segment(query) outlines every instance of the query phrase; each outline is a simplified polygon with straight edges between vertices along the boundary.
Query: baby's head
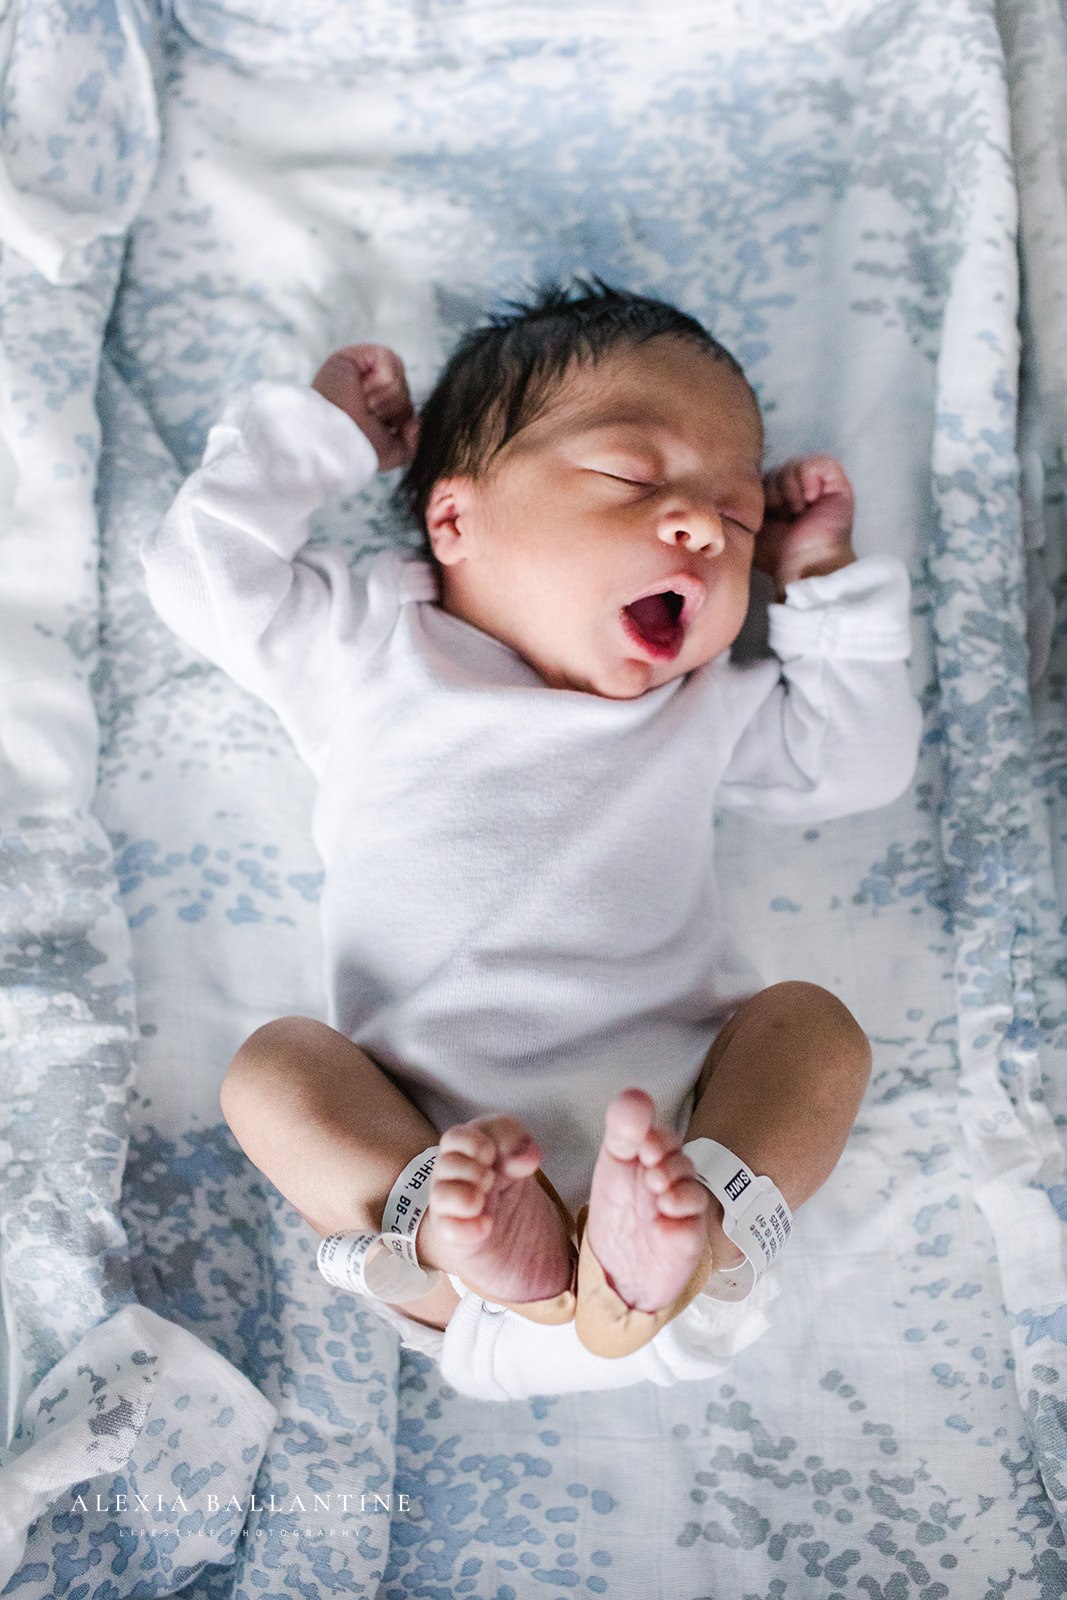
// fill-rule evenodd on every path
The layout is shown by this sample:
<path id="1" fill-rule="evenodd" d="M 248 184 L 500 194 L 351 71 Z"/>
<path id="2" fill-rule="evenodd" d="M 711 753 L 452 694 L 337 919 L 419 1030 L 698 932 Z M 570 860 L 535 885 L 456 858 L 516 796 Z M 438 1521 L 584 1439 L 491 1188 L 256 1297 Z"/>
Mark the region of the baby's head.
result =
<path id="1" fill-rule="evenodd" d="M 758 405 L 739 365 L 695 320 L 659 301 L 618 292 L 598 282 L 545 291 L 529 306 L 516 306 L 462 339 L 423 409 L 418 447 L 400 491 L 425 532 L 440 574 L 442 608 L 515 649 L 550 686 L 628 700 L 693 670 L 729 648 L 747 615 L 753 546 L 763 519 L 762 424 Z"/>

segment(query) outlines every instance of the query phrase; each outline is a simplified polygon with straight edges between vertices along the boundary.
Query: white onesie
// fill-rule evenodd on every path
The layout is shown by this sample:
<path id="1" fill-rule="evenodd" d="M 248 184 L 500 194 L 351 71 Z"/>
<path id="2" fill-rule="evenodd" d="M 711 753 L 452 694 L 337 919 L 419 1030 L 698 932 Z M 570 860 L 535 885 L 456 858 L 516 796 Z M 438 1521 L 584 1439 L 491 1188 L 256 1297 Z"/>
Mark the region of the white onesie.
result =
<path id="1" fill-rule="evenodd" d="M 154 606 L 177 633 L 274 708 L 319 781 L 312 829 L 325 867 L 322 907 L 331 1023 L 377 1059 L 438 1129 L 491 1109 L 518 1115 L 543 1146 L 545 1171 L 573 1211 L 586 1199 L 607 1104 L 622 1087 L 645 1087 L 664 1121 L 684 1133 L 698 1070 L 724 1016 L 760 984 L 724 926 L 714 872 L 714 805 L 800 825 L 878 806 L 900 795 L 913 777 L 921 719 L 904 664 L 910 648 L 908 574 L 897 558 L 867 557 L 830 575 L 790 583 L 785 604 L 770 606 L 770 642 L 778 657 L 739 667 L 726 656 L 631 701 L 548 687 L 511 648 L 439 608 L 435 567 L 409 550 L 387 549 L 356 577 L 339 549 L 305 549 L 309 516 L 329 494 L 359 490 L 377 470 L 374 449 L 350 418 L 311 389 L 264 381 L 233 403 L 210 434 L 204 459 L 142 551 Z"/>

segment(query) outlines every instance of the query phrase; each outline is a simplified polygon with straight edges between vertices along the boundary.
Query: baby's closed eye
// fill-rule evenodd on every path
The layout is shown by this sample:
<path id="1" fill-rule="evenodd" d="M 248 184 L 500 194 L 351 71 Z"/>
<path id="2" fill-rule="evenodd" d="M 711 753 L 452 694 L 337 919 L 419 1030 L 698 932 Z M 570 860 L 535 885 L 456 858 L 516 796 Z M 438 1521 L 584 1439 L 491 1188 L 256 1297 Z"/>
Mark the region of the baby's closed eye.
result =
<path id="1" fill-rule="evenodd" d="M 656 472 L 635 464 L 594 462 L 586 464 L 583 470 L 596 476 L 629 486 L 644 489 L 660 487 Z"/>

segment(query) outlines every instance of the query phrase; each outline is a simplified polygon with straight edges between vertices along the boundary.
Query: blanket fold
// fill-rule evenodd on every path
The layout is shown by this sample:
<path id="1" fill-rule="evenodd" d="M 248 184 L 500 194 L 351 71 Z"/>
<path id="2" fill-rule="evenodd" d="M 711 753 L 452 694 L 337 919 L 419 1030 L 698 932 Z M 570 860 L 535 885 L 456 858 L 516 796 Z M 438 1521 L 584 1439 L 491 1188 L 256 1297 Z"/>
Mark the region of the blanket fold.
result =
<path id="1" fill-rule="evenodd" d="M 87 1334 L 76 1348 L 60 1359 L 30 1397 L 24 1411 L 21 1454 L 0 1466 L 0 1587 L 15 1575 L 16 1590 L 54 1562 L 71 1572 L 93 1570 L 96 1582 L 108 1567 L 121 1586 L 110 1592 L 168 1595 L 195 1577 L 205 1565 L 229 1564 L 252 1502 L 252 1490 L 276 1417 L 275 1408 L 230 1364 L 189 1333 L 141 1306 L 128 1305 Z"/>

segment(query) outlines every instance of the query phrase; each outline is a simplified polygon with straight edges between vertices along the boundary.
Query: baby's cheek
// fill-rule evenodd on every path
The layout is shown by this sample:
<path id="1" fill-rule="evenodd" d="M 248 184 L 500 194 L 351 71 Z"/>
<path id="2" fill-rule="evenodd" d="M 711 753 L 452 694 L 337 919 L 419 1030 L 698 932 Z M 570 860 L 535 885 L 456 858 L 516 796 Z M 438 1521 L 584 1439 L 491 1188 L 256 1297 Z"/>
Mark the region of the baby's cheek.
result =
<path id="1" fill-rule="evenodd" d="M 705 624 L 703 632 L 707 644 L 706 659 L 712 659 L 730 647 L 740 634 L 748 614 L 750 599 L 748 574 L 740 571 L 734 584 L 719 584 L 709 597 L 701 614 Z"/>

